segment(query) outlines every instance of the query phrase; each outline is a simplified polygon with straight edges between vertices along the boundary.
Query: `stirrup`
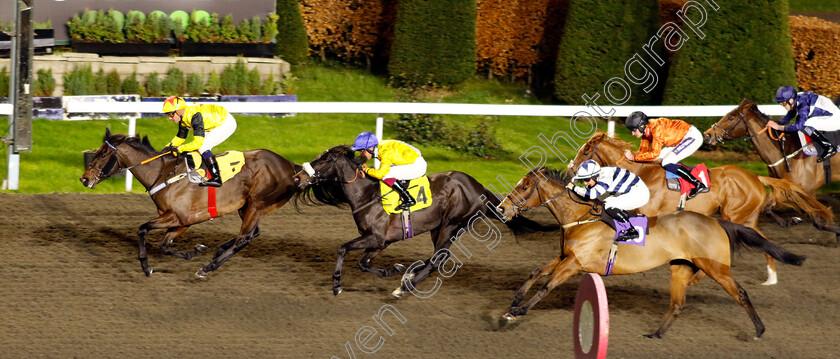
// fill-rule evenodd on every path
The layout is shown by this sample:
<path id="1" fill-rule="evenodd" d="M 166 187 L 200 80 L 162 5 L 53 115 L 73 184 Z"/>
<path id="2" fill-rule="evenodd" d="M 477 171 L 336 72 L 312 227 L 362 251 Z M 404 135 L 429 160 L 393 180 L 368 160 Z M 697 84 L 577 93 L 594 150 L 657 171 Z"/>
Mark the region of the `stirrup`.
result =
<path id="1" fill-rule="evenodd" d="M 830 149 L 826 151 L 826 153 L 822 155 L 817 159 L 817 163 L 819 163 L 831 158 L 835 153 L 836 155 L 836 151 L 832 146 Z"/>
<path id="2" fill-rule="evenodd" d="M 203 182 L 199 184 L 199 186 L 204 187 L 210 186 L 213 187 L 221 187 L 222 185 L 223 184 L 219 181 L 215 180 L 216 178 L 209 180 Z"/>
<path id="3" fill-rule="evenodd" d="M 624 231 L 620 234 L 618 236 L 615 240 L 622 242 L 626 241 L 635 240 L 639 235 L 638 231 L 631 227 L 631 228 Z"/>

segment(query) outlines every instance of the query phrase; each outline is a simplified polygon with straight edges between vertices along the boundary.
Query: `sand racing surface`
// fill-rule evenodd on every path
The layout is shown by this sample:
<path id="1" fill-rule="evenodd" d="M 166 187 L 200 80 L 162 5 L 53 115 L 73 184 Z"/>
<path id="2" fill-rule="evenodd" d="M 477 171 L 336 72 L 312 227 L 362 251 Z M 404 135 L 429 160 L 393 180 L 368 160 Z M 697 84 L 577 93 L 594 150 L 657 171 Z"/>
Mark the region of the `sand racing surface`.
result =
<path id="1" fill-rule="evenodd" d="M 351 358 L 573 358 L 572 327 L 573 303 L 580 275 L 557 288 L 522 319 L 501 328 L 498 320 L 506 311 L 516 291 L 532 270 L 559 255 L 560 243 L 555 234 L 526 234 L 517 238 L 501 223 L 502 242 L 492 250 L 471 239 L 464 242 L 472 255 L 449 279 L 436 274 L 418 286 L 427 291 L 440 279 L 440 289 L 429 298 L 389 296 L 401 277 L 380 278 L 355 268 L 361 252 L 351 252 L 344 263 L 343 294 L 333 296 L 331 278 L 338 246 L 358 235 L 349 210 L 330 207 L 302 207 L 300 214 L 290 204 L 263 219 L 260 225 L 262 235 L 203 281 L 192 275 L 210 260 L 217 246 L 236 235 L 240 221 L 235 214 L 193 226 L 176 245 L 176 249 L 190 249 L 202 243 L 211 249 L 189 261 L 162 255 L 157 246 L 164 232 L 155 230 L 148 235 L 149 263 L 155 270 L 150 278 L 144 277 L 137 259 L 136 230 L 157 213 L 147 194 L 1 194 L 0 201 L 0 304 L 3 308 L 0 329 L 0 358 Z M 689 288 L 685 310 L 662 339 L 648 339 L 641 335 L 656 331 L 669 306 L 669 273 L 667 265 L 635 275 L 605 277 L 611 315 L 608 358 L 840 358 L 840 248 L 831 233 L 819 232 L 807 223 L 786 230 L 762 218 L 761 231 L 791 252 L 809 257 L 802 268 L 779 264 L 779 285 L 761 286 L 766 277 L 764 255 L 751 250 L 733 259 L 733 276 L 748 293 L 767 330 L 762 340 L 753 341 L 754 328 L 744 309 L 708 278 Z M 380 268 L 429 258 L 433 248 L 427 234 L 390 246 L 373 263 Z M 529 217 L 547 225 L 555 222 L 546 210 L 528 212 Z M 388 312 L 379 317 L 391 333 L 372 317 L 385 309 L 404 317 L 404 323 Z M 840 210 L 840 198 L 823 197 L 824 202 Z"/>

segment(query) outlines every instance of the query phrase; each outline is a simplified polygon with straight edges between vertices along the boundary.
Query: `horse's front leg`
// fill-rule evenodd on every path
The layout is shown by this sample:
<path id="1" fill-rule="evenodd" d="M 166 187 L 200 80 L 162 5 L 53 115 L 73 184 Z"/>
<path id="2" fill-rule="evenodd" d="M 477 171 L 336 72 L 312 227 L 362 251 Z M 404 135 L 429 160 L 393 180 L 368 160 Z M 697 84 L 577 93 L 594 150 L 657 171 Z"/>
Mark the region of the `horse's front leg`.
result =
<path id="1" fill-rule="evenodd" d="M 580 272 L 582 268 L 573 254 L 560 261 L 553 271 L 552 279 L 547 283 L 528 301 L 524 305 L 517 307 L 511 307 L 509 311 L 502 317 L 507 320 L 513 320 L 520 316 L 524 315 L 532 308 L 546 295 L 557 286 L 568 280 L 572 276 Z"/>
<path id="2" fill-rule="evenodd" d="M 786 220 L 773 211 L 771 207 L 775 204 L 773 203 L 768 203 L 765 207 L 763 211 L 764 214 L 774 220 L 781 227 L 785 228 L 797 225 L 803 222 L 802 218 L 797 216 L 792 217 L 790 220 Z"/>
<path id="3" fill-rule="evenodd" d="M 556 259 L 550 262 L 544 266 L 536 269 L 532 272 L 528 279 L 516 293 L 513 301 L 511 305 L 511 309 L 517 307 L 521 302 L 534 283 L 541 278 L 551 273 L 555 267 L 557 267 L 564 258 L 558 257 Z"/>
<path id="4" fill-rule="evenodd" d="M 138 260 L 140 261 L 141 267 L 145 275 L 148 277 L 152 274 L 153 270 L 147 263 L 147 256 L 145 235 L 151 230 L 165 228 L 180 227 L 182 226 L 176 214 L 171 210 L 164 213 L 158 217 L 141 225 L 137 233 L 138 237 Z"/>
<path id="5" fill-rule="evenodd" d="M 175 239 L 181 236 L 190 226 L 183 226 L 185 227 L 169 228 L 166 234 L 160 244 L 160 249 L 164 254 L 188 260 L 199 254 L 203 253 L 207 247 L 201 244 L 197 245 L 193 250 L 187 251 L 180 251 L 172 250 L 171 246 Z"/>
<path id="6" fill-rule="evenodd" d="M 823 231 L 827 231 L 835 233 L 835 238 L 838 243 L 840 243 L 840 226 L 835 226 L 827 224 L 825 220 L 820 217 L 815 215 L 811 215 L 813 222 L 813 226 L 819 230 Z"/>
<path id="7" fill-rule="evenodd" d="M 340 247 L 337 252 L 337 261 L 333 276 L 333 292 L 335 296 L 342 292 L 341 283 L 341 275 L 344 258 L 348 252 L 352 250 L 374 248 L 381 248 L 381 246 L 375 235 L 369 233 L 347 242 Z"/>

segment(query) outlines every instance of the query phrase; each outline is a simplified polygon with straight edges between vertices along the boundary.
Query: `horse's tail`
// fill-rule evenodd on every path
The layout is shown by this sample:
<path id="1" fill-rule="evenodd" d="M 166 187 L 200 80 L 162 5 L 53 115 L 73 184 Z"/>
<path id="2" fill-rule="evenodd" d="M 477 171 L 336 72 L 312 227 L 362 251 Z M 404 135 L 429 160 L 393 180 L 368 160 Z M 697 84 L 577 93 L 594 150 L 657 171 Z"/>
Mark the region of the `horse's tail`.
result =
<path id="1" fill-rule="evenodd" d="M 813 196 L 807 193 L 800 185 L 788 180 L 762 176 L 758 176 L 759 180 L 766 186 L 770 188 L 770 193 L 766 196 L 765 205 L 771 202 L 805 212 L 814 217 L 822 218 L 827 223 L 834 223 L 834 215 L 830 208 L 826 207 Z"/>
<path id="2" fill-rule="evenodd" d="M 516 235 L 524 233 L 543 232 L 550 232 L 555 231 L 561 227 L 557 226 L 546 226 L 520 215 L 518 215 L 503 223 Z M 501 202 L 498 195 L 489 190 L 485 189 L 484 196 L 488 199 L 485 204 L 485 215 L 489 218 L 494 218 L 498 219 L 498 214 L 496 208 Z"/>
<path id="3" fill-rule="evenodd" d="M 787 251 L 779 245 L 769 241 L 759 233 L 753 229 L 745 226 L 721 219 L 717 219 L 719 223 L 726 232 L 730 241 L 730 248 L 733 253 L 737 253 L 741 248 L 750 247 L 760 249 L 782 263 L 801 266 L 806 257 L 794 254 Z"/>

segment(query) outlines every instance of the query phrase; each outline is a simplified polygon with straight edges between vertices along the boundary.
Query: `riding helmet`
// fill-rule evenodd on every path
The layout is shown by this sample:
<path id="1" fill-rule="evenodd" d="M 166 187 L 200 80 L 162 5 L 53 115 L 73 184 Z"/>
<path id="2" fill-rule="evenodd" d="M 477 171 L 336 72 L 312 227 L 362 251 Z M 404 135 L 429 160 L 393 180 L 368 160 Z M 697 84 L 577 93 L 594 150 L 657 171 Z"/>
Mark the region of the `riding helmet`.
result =
<path id="1" fill-rule="evenodd" d="M 777 91 L 775 97 L 773 101 L 779 103 L 788 101 L 796 96 L 796 90 L 791 86 L 781 86 Z"/>
<path id="2" fill-rule="evenodd" d="M 628 116 L 625 121 L 625 125 L 631 132 L 637 129 L 643 131 L 645 126 L 648 124 L 648 117 L 643 112 L 639 111 L 635 111 Z"/>
<path id="3" fill-rule="evenodd" d="M 368 149 L 378 145 L 378 140 L 375 134 L 366 131 L 359 134 L 356 138 L 354 144 L 351 148 L 352 150 L 356 151 L 364 149 Z"/>
<path id="4" fill-rule="evenodd" d="M 164 102 L 163 109 L 162 113 L 168 113 L 173 112 L 186 107 L 186 103 L 184 99 L 176 96 L 172 96 L 167 98 Z"/>
<path id="5" fill-rule="evenodd" d="M 573 180 L 586 180 L 597 176 L 600 172 L 601 168 L 598 163 L 593 160 L 585 160 L 578 168 L 576 176 L 573 177 Z"/>

